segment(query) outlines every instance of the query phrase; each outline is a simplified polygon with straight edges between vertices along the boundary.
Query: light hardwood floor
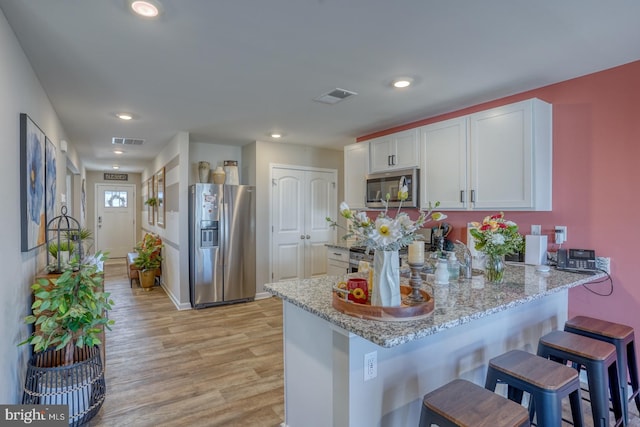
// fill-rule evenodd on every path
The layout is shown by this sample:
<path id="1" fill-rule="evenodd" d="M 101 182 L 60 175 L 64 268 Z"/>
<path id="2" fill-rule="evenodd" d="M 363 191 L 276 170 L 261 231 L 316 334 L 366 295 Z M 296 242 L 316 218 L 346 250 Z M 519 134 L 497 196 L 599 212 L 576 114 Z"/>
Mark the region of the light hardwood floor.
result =
<path id="1" fill-rule="evenodd" d="M 106 361 L 107 398 L 101 410 L 89 425 L 93 427 L 149 427 L 153 426 L 226 427 L 278 427 L 284 418 L 282 330 L 282 302 L 273 298 L 247 303 L 197 310 L 177 311 L 161 287 L 156 287 L 149 293 L 135 285 L 130 289 L 124 260 L 111 260 L 105 267 L 106 289 L 112 293 L 115 305 L 109 316 L 117 322 L 107 334 Z M 631 403 L 629 427 L 640 427 L 637 407 Z M 589 404 L 583 401 L 585 427 L 593 427 Z M 568 402 L 564 402 L 565 418 L 571 419 Z"/>
<path id="2" fill-rule="evenodd" d="M 105 285 L 115 303 L 109 316 L 117 322 L 107 334 L 106 359 L 107 398 L 101 410 L 89 424 L 94 427 L 135 426 L 233 426 L 278 427 L 284 418 L 282 331 L 282 302 L 275 298 L 199 310 L 177 311 L 160 286 L 147 293 L 135 284 L 132 290 L 129 285 L 124 261 L 110 260 L 105 267 Z"/>

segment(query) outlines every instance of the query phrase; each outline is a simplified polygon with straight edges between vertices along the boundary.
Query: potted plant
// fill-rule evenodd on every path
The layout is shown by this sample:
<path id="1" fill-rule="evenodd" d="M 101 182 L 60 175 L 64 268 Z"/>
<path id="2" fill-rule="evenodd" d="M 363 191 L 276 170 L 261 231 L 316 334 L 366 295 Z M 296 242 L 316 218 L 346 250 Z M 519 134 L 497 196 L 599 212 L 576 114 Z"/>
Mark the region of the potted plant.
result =
<path id="1" fill-rule="evenodd" d="M 67 231 L 64 235 L 67 241 L 79 243 L 82 247 L 82 252 L 83 256 L 87 254 L 92 245 L 88 242 L 93 242 L 93 236 L 91 230 L 83 227 L 78 230 Z"/>
<path id="2" fill-rule="evenodd" d="M 115 322 L 107 318 L 113 302 L 103 288 L 103 276 L 95 263 L 82 263 L 74 258 L 62 274 L 40 279 L 31 286 L 34 297 L 31 315 L 26 316 L 25 323 L 34 325 L 34 332 L 19 345 L 32 344 L 34 353 L 29 363 L 23 399 L 24 404 L 68 404 L 70 408 L 70 422 L 75 418 L 73 425 L 86 422 L 97 413 L 104 399 L 105 385 L 99 347 L 102 343 L 101 334 Z M 95 258 L 104 259 L 104 255 L 98 253 Z"/>
<path id="3" fill-rule="evenodd" d="M 155 283 L 155 278 L 162 262 L 161 251 L 163 245 L 159 239 L 149 234 L 148 234 L 139 245 L 136 246 L 137 256 L 134 261 L 134 265 L 139 269 L 139 281 L 142 288 L 148 291 L 152 289 Z"/>
<path id="4" fill-rule="evenodd" d="M 151 197 L 146 200 L 145 200 L 144 204 L 149 206 L 153 207 L 158 205 L 158 198 L 155 197 Z"/>

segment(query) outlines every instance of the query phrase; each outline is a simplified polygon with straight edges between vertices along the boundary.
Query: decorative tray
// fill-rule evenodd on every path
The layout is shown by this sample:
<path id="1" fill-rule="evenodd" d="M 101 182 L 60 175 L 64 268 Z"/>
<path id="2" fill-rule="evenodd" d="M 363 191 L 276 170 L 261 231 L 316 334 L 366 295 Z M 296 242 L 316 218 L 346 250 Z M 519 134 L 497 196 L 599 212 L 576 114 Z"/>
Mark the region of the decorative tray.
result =
<path id="1" fill-rule="evenodd" d="M 355 303 L 348 301 L 342 298 L 333 290 L 332 306 L 340 312 L 348 315 L 368 320 L 391 321 L 407 321 L 416 320 L 427 316 L 434 310 L 434 302 L 432 296 L 423 290 L 419 290 L 426 301 L 415 305 L 406 305 L 403 303 L 399 306 L 386 307 Z M 412 290 L 410 286 L 400 285 L 401 299 L 410 294 Z"/>

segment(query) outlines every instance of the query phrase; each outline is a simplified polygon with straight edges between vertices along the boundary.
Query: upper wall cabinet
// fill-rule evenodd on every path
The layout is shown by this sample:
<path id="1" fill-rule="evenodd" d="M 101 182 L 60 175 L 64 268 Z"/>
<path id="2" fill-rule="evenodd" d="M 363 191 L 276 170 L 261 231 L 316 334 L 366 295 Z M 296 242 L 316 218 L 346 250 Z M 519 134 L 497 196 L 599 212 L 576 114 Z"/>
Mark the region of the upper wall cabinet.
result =
<path id="1" fill-rule="evenodd" d="M 412 129 L 404 131 L 378 138 L 369 140 L 370 168 L 371 173 L 381 172 L 398 169 L 405 169 L 420 166 L 420 154 L 419 133 L 418 129 Z"/>
<path id="2" fill-rule="evenodd" d="M 461 117 L 421 127 L 421 135 L 423 154 L 423 164 L 420 172 L 420 195 L 421 207 L 426 209 L 430 203 L 440 202 L 440 209 L 465 209 L 468 205 L 465 195 L 468 179 L 467 143 L 468 139 L 468 117 Z"/>
<path id="3" fill-rule="evenodd" d="M 525 210 L 548 211 L 552 209 L 552 105 L 537 99 L 532 99 L 425 126 L 421 130 L 423 157 L 421 180 L 421 200 L 424 208 L 430 202 L 441 201 L 440 209 L 511 210 Z"/>
<path id="4" fill-rule="evenodd" d="M 361 143 L 352 144 L 344 147 L 344 199 L 351 209 L 365 209 L 366 182 L 365 179 L 369 172 L 369 142 L 359 142 Z"/>

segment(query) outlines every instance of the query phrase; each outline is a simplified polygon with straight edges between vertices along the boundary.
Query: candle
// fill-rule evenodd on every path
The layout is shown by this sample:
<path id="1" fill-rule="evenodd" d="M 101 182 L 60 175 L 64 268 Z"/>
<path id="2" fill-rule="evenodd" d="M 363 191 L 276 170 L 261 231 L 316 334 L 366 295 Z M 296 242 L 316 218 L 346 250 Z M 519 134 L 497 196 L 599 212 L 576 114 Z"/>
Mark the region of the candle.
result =
<path id="1" fill-rule="evenodd" d="M 409 245 L 408 258 L 408 262 L 411 264 L 424 264 L 424 241 L 415 241 Z"/>

